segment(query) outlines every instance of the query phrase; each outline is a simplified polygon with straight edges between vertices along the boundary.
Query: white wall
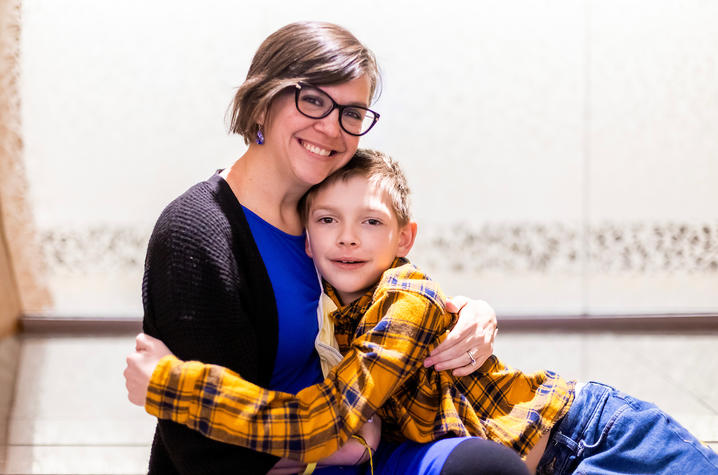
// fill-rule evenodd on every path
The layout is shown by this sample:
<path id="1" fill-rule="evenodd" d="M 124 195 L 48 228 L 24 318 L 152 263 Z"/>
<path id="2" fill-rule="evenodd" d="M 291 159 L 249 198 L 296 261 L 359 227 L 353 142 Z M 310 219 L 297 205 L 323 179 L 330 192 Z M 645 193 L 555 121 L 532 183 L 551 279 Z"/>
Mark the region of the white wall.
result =
<path id="1" fill-rule="evenodd" d="M 326 2 L 138 1 L 117 2 L 29 0 L 23 3 L 22 101 L 26 157 L 35 212 L 51 269 L 56 312 L 63 314 L 140 314 L 141 267 L 147 238 L 160 211 L 175 195 L 237 158 L 245 148 L 240 138 L 225 133 L 224 114 L 234 88 L 241 83 L 254 52 L 266 35 L 290 21 L 314 19 L 331 21 L 348 27 L 376 53 L 384 73 L 384 91 L 376 107 L 383 119 L 361 144 L 389 151 L 403 163 L 412 185 L 420 238 L 413 256 L 451 292 L 486 298 L 502 313 L 545 314 L 718 311 L 718 47 L 718 3 L 705 1 L 492 1 L 426 3 L 405 1 Z"/>

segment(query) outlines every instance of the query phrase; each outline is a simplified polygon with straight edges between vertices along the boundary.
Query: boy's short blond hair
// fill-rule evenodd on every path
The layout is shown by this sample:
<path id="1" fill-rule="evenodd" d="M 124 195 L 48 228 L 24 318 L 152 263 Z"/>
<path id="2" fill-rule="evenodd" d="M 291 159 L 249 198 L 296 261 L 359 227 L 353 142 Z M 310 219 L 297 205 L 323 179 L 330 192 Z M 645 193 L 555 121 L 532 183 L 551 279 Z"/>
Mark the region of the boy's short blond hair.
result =
<path id="1" fill-rule="evenodd" d="M 313 199 L 321 188 L 341 180 L 346 181 L 355 176 L 367 177 L 369 181 L 378 185 L 388 196 L 391 208 L 395 215 L 400 227 L 408 224 L 410 220 L 410 207 L 409 198 L 410 190 L 405 176 L 398 163 L 385 153 L 370 149 L 358 149 L 348 163 L 328 176 L 324 181 L 311 187 L 301 199 L 298 206 L 302 222 L 306 225 L 309 213 Z"/>

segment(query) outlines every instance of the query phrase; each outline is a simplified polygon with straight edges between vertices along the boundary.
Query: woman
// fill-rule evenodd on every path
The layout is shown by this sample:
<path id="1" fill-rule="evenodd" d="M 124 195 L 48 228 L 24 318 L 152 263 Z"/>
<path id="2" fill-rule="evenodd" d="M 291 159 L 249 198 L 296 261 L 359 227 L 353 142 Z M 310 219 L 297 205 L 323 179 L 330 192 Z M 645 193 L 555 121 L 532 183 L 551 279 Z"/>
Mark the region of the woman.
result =
<path id="1" fill-rule="evenodd" d="M 269 36 L 258 49 L 245 81 L 236 93 L 231 116 L 231 131 L 242 135 L 249 146 L 247 152 L 229 168 L 194 186 L 168 206 L 159 217 L 148 246 L 143 280 L 144 332 L 163 340 L 178 357 L 226 366 L 257 385 L 293 393 L 323 379 L 313 340 L 317 333 L 316 307 L 320 289 L 312 262 L 304 253 L 304 234 L 296 206 L 305 191 L 345 164 L 355 152 L 360 136 L 371 130 L 380 115 L 368 109 L 380 79 L 373 54 L 345 29 L 327 23 L 292 23 Z M 150 458 L 150 473 L 265 473 L 277 463 L 277 458 L 206 439 L 196 432 L 167 421 L 159 421 Z M 437 369 L 453 368 L 462 375 L 478 367 L 490 355 L 496 318 L 486 312 L 463 316 L 457 328 L 426 364 L 436 364 Z M 334 105 L 326 114 L 319 115 L 300 104 L 329 100 Z M 441 455 L 440 460 L 455 464 L 467 451 Z M 479 365 L 468 365 L 476 358 Z"/>

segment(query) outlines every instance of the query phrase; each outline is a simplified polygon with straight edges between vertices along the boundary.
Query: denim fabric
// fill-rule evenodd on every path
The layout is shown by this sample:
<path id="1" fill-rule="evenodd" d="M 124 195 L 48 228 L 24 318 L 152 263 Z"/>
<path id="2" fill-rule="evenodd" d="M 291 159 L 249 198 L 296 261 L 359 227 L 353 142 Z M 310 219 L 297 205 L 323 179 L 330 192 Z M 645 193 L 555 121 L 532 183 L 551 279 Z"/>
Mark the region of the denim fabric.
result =
<path id="1" fill-rule="evenodd" d="M 563 473 L 594 474 L 718 474 L 718 455 L 699 441 L 672 418 L 659 409 L 654 404 L 639 400 L 604 384 L 592 382 L 584 386 L 569 411 L 552 433 L 546 450 L 539 464 L 537 474 Z"/>

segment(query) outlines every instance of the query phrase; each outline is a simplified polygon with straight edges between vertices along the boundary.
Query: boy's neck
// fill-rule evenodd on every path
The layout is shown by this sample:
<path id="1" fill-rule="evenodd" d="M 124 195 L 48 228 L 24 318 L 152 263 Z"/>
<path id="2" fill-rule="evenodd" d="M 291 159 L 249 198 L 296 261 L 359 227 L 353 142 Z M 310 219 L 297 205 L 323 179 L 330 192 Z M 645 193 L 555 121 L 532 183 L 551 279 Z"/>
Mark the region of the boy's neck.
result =
<path id="1" fill-rule="evenodd" d="M 350 305 L 360 299 L 362 297 L 348 297 L 344 295 L 342 295 L 342 293 L 337 292 L 337 295 L 340 301 L 341 305 L 341 306 L 345 306 Z"/>

